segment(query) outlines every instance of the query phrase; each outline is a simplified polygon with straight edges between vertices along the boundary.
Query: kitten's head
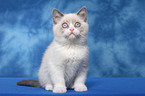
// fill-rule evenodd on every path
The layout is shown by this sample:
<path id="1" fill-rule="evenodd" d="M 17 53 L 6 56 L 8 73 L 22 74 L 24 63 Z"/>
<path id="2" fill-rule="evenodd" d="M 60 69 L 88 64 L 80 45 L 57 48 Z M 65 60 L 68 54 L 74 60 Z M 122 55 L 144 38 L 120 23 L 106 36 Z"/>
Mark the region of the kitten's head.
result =
<path id="1" fill-rule="evenodd" d="M 69 14 L 63 14 L 59 11 L 57 9 L 53 9 L 53 29 L 55 40 L 56 40 L 63 43 L 64 42 L 78 42 L 83 43 L 81 42 L 86 42 L 86 39 L 88 31 L 87 15 L 86 7 L 84 7 L 80 9 L 77 13 Z"/>

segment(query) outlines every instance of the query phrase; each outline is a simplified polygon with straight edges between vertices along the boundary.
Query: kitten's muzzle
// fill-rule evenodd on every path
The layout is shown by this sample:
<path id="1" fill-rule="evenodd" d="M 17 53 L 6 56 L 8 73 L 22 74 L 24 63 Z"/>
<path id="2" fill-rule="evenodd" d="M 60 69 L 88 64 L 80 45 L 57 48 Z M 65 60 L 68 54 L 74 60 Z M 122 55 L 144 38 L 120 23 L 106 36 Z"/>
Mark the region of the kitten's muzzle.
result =
<path id="1" fill-rule="evenodd" d="M 69 30 L 71 31 L 70 35 L 73 35 L 71 34 L 75 35 L 73 31 L 74 31 L 74 28 L 70 28 Z"/>

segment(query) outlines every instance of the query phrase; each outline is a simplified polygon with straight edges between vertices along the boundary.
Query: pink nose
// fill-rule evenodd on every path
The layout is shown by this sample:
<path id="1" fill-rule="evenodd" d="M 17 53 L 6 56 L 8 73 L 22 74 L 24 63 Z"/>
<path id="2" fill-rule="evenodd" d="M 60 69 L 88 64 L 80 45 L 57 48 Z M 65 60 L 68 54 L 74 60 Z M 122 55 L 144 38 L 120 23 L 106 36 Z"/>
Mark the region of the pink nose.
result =
<path id="1" fill-rule="evenodd" d="M 74 28 L 70 28 L 70 31 L 73 32 L 74 30 Z"/>

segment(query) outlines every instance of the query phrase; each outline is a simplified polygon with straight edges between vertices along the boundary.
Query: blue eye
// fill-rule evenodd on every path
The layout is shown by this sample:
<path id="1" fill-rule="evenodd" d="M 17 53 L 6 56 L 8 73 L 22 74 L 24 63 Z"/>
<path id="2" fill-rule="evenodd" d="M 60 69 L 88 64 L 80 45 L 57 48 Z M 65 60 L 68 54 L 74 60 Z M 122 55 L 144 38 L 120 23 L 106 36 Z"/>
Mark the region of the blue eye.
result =
<path id="1" fill-rule="evenodd" d="M 78 22 L 76 22 L 74 26 L 76 27 L 80 27 L 82 25 Z"/>
<path id="2" fill-rule="evenodd" d="M 67 23 L 63 23 L 62 26 L 63 28 L 67 28 L 68 26 L 68 24 Z"/>

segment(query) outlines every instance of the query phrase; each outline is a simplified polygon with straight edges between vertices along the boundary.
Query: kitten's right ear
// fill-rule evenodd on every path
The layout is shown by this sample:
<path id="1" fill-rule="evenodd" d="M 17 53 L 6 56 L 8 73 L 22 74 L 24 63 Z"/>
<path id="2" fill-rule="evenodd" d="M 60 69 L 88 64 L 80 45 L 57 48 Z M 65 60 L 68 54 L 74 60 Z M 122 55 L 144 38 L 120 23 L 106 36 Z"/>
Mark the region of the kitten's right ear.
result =
<path id="1" fill-rule="evenodd" d="M 58 21 L 64 16 L 61 12 L 54 8 L 53 11 L 53 23 L 56 24 L 57 24 Z"/>

